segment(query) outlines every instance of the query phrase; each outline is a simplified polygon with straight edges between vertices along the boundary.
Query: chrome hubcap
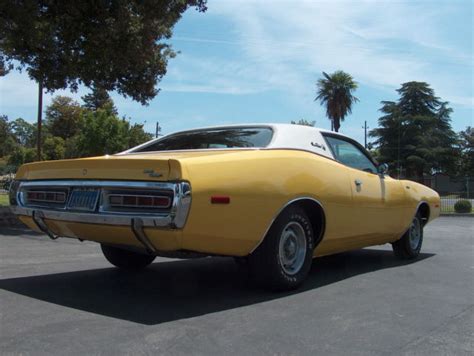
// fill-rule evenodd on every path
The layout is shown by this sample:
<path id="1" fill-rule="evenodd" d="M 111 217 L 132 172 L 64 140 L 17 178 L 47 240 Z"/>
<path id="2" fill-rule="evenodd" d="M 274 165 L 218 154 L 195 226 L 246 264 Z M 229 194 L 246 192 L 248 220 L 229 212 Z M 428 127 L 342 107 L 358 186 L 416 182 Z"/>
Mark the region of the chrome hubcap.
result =
<path id="1" fill-rule="evenodd" d="M 290 275 L 293 275 L 299 272 L 304 263 L 307 249 L 306 240 L 306 235 L 303 226 L 297 222 L 290 222 L 285 227 L 282 232 L 279 244 L 279 257 L 280 263 L 285 272 Z"/>
<path id="2" fill-rule="evenodd" d="M 412 223 L 409 230 L 409 241 L 411 249 L 416 250 L 418 247 L 420 242 L 421 236 L 421 229 L 420 220 L 417 218 L 415 218 Z"/>

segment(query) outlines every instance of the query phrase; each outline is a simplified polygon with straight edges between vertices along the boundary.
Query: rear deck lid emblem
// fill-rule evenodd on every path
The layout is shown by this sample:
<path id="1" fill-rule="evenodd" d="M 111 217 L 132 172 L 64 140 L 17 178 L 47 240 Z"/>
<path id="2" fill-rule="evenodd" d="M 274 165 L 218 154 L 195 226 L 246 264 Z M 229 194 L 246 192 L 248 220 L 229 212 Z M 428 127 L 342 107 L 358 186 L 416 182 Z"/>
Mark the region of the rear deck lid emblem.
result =
<path id="1" fill-rule="evenodd" d="M 153 169 L 146 169 L 142 172 L 146 174 L 147 174 L 151 177 L 156 177 L 154 178 L 160 177 L 163 175 L 160 173 L 155 172 Z"/>

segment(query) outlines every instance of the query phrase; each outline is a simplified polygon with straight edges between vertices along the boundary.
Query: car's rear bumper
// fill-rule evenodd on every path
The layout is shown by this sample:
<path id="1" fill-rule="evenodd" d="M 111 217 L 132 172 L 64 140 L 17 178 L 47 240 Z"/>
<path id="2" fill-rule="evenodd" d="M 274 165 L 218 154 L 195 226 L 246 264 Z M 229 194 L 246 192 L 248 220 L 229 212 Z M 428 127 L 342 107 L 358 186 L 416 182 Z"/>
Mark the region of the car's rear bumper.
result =
<path id="1" fill-rule="evenodd" d="M 34 208 L 28 208 L 17 206 L 12 206 L 11 209 L 14 214 L 21 216 L 26 216 L 34 218 L 36 217 L 44 219 L 71 222 L 76 222 L 90 224 L 112 225 L 125 226 L 132 226 L 134 220 L 141 220 L 143 227 L 165 227 L 169 228 L 172 226 L 173 220 L 169 215 L 165 216 L 142 216 L 140 217 L 136 215 L 115 215 L 97 214 L 63 211 L 57 211 Z"/>
<path id="2" fill-rule="evenodd" d="M 145 251 L 153 254 L 157 254 L 161 251 L 173 251 L 182 249 L 182 230 L 159 227 L 140 225 L 135 225 L 137 220 L 133 220 L 127 225 L 125 220 L 121 220 L 121 224 L 108 224 L 103 222 L 99 223 L 86 222 L 82 221 L 74 221 L 69 217 L 65 220 L 51 219 L 49 215 L 44 215 L 38 225 L 38 215 L 35 214 L 36 222 L 33 216 L 23 215 L 18 215 L 18 218 L 26 225 L 32 229 L 40 232 L 44 232 L 54 239 L 58 237 L 65 237 L 127 247 L 131 247 Z"/>
<path id="3" fill-rule="evenodd" d="M 87 181 L 55 180 L 57 181 L 17 181 L 10 193 L 11 209 L 25 224 L 34 229 L 44 232 L 53 239 L 60 237 L 69 237 L 100 242 L 141 247 L 150 253 L 156 253 L 162 250 L 175 250 L 180 248 L 179 237 L 188 215 L 191 201 L 190 185 L 186 182 L 171 182 L 167 183 L 155 182 Z M 109 211 L 104 208 L 105 201 L 104 192 L 111 189 L 118 190 L 127 189 L 127 192 L 146 189 L 151 192 L 164 190 L 172 192 L 172 202 L 170 208 L 160 213 L 148 213 L 137 211 Z M 68 202 L 59 207 L 54 205 L 42 207 L 31 204 L 24 196 L 30 191 L 62 189 L 67 192 Z M 70 191 L 78 187 L 96 190 L 101 197 L 89 211 L 80 211 L 70 207 Z"/>

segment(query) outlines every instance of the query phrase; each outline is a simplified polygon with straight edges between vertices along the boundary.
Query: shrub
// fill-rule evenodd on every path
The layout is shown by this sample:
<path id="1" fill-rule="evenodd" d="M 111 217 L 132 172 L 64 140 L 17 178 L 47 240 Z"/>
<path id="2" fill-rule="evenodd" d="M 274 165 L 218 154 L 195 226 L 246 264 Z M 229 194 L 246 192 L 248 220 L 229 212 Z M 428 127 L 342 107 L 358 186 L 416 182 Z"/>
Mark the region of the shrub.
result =
<path id="1" fill-rule="evenodd" d="M 16 146 L 14 151 L 12 153 L 8 158 L 8 165 L 14 169 L 11 171 L 16 171 L 21 164 L 32 162 L 36 160 L 36 150 L 33 148 L 26 148 L 22 146 Z"/>
<path id="2" fill-rule="evenodd" d="M 456 202 L 454 206 L 454 209 L 456 213 L 470 213 L 472 209 L 472 205 L 470 201 L 468 200 L 460 200 Z"/>

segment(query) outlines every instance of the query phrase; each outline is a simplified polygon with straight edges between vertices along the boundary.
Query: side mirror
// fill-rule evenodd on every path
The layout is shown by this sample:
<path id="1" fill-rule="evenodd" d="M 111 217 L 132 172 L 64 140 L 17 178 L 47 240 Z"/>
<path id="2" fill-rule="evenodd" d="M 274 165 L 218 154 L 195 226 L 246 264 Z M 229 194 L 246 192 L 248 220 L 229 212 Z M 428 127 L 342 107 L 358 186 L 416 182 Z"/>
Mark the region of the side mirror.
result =
<path id="1" fill-rule="evenodd" d="M 377 167 L 377 169 L 378 173 L 382 176 L 384 176 L 388 171 L 388 164 L 384 163 L 383 163 L 381 164 Z"/>

